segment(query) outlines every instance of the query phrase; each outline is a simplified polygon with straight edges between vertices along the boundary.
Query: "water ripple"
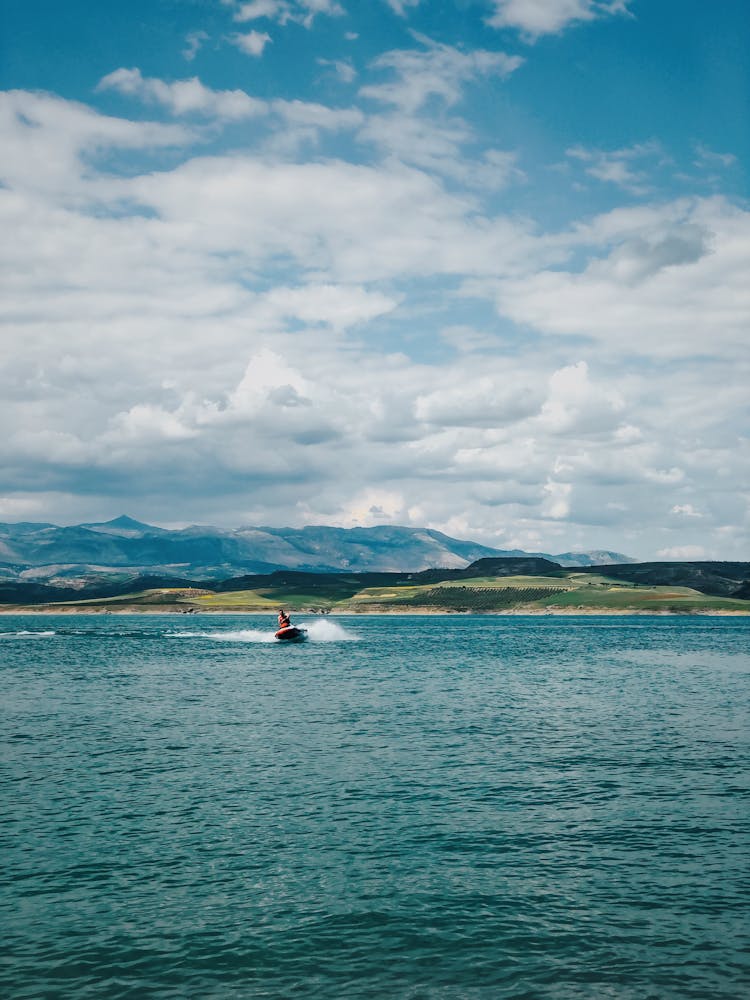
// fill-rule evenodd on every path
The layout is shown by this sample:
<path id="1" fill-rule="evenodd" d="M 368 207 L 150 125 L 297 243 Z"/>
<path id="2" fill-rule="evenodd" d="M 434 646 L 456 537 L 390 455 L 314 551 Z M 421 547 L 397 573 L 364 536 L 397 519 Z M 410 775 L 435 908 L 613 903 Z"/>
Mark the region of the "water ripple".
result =
<path id="1" fill-rule="evenodd" d="M 290 650 L 248 636 L 269 636 L 267 619 L 218 618 L 177 629 L 162 616 L 112 620 L 85 616 L 41 621 L 34 629 L 46 642 L 24 642 L 25 623 L 9 619 L 0 664 L 3 681 L 3 752 L 0 761 L 0 913 L 4 929 L 0 993 L 10 998 L 241 998 L 252 997 L 565 1000 L 736 998 L 750 993 L 748 914 L 750 859 L 747 836 L 750 750 L 748 622 L 719 620 L 377 619 L 320 622 L 329 638 Z"/>

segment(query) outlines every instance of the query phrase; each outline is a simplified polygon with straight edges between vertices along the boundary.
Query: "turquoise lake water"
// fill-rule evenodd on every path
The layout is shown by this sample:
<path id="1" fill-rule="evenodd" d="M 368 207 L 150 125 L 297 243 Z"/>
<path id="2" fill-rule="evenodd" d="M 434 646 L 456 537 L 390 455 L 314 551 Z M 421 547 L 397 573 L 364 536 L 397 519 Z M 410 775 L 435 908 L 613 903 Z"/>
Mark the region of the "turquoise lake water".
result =
<path id="1" fill-rule="evenodd" d="M 750 780 L 750 618 L 359 617 L 311 620 L 311 642 L 291 647 L 272 642 L 273 618 L 222 616 L 1 617 L 2 758 L 0 772 L 0 995 L 5 998 L 482 998 L 630 1000 L 750 996 Z"/>

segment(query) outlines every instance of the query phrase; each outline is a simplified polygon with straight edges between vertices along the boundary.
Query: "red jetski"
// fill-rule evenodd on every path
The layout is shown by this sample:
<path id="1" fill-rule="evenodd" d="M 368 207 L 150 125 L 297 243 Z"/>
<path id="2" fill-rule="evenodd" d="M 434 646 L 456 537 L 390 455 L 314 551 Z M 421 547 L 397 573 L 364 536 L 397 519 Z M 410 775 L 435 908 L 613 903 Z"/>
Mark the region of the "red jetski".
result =
<path id="1" fill-rule="evenodd" d="M 278 630 L 275 634 L 275 638 L 281 641 L 298 643 L 307 640 L 307 631 L 292 625 L 288 625 Z"/>

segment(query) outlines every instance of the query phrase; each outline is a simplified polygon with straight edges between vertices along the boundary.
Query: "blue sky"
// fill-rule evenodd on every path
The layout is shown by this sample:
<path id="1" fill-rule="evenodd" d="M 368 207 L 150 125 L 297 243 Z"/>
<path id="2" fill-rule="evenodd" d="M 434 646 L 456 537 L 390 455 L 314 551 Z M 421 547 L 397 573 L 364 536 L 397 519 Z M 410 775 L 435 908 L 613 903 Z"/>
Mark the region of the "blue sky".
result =
<path id="1" fill-rule="evenodd" d="M 748 13 L 744 0 L 711 5 L 673 0 L 248 0 L 124 4 L 6 3 L 0 56 L 4 305 L 1 450 L 0 519 L 72 522 L 126 513 L 161 524 L 411 524 L 506 547 L 548 550 L 608 547 L 644 558 L 747 557 L 750 531 L 747 420 L 750 221 L 746 171 L 750 149 Z"/>

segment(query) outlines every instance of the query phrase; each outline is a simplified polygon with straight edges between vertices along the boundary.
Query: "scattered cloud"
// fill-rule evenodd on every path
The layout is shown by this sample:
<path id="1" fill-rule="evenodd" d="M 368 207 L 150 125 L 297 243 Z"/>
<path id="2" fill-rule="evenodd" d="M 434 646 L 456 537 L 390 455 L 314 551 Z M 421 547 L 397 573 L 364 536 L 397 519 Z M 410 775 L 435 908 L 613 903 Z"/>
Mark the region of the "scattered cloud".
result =
<path id="1" fill-rule="evenodd" d="M 436 42 L 424 36 L 415 34 L 415 39 L 424 47 L 420 49 L 396 50 L 380 55 L 372 64 L 374 69 L 390 72 L 394 79 L 388 82 L 363 86 L 359 91 L 362 96 L 399 108 L 403 111 L 413 113 L 419 110 L 433 97 L 440 98 L 448 107 L 460 101 L 465 84 L 483 76 L 507 77 L 523 63 L 523 58 L 497 51 L 479 50 L 463 51 L 455 47 Z"/>
<path id="2" fill-rule="evenodd" d="M 335 17 L 344 16 L 345 12 L 344 8 L 335 0 L 297 0 L 299 8 L 307 12 L 304 24 L 309 25 L 314 17 L 319 14 Z"/>
<path id="3" fill-rule="evenodd" d="M 663 548 L 657 551 L 657 557 L 662 560 L 678 561 L 703 560 L 707 558 L 705 547 L 698 545 L 685 545 Z"/>
<path id="4" fill-rule="evenodd" d="M 196 432 L 183 424 L 177 414 L 168 412 L 162 407 L 149 404 L 136 404 L 127 411 L 114 416 L 110 422 L 111 431 L 104 436 L 108 444 L 121 444 L 125 442 L 140 443 L 147 441 L 181 441 L 194 437 Z"/>
<path id="5" fill-rule="evenodd" d="M 690 504 L 677 504 L 672 507 L 670 513 L 685 517 L 695 517 L 699 518 L 704 516 Z"/>
<path id="6" fill-rule="evenodd" d="M 262 19 L 271 20 L 283 26 L 289 22 L 301 24 L 307 28 L 311 27 L 317 14 L 335 17 L 342 16 L 345 12 L 341 5 L 334 0 L 253 0 L 237 3 L 232 0 L 225 0 L 228 6 L 233 7 L 233 21 L 241 23 Z"/>
<path id="7" fill-rule="evenodd" d="M 227 120 L 240 120 L 264 114 L 268 108 L 265 102 L 253 98 L 242 90 L 228 90 L 218 91 L 207 87 L 196 77 L 169 83 L 160 79 L 143 77 L 138 68 L 119 68 L 106 76 L 97 84 L 100 90 L 110 89 L 146 102 L 160 105 L 175 115 L 199 114 Z"/>
<path id="8" fill-rule="evenodd" d="M 284 259 L 310 274 L 325 273 L 337 281 L 359 282 L 442 274 L 494 274 L 518 267 L 525 254 L 536 252 L 536 245 L 521 222 L 502 218 L 487 220 L 474 217 L 473 206 L 465 197 L 451 194 L 427 174 L 393 162 L 379 166 L 359 166 L 336 160 L 309 163 L 267 162 L 261 157 L 229 155 L 195 158 L 166 173 L 154 173 L 133 178 L 127 185 L 128 196 L 154 213 L 167 228 L 189 226 L 198 247 L 237 256 L 256 267 L 271 259 Z"/>
<path id="9" fill-rule="evenodd" d="M 612 151 L 605 151 L 577 146 L 569 148 L 566 152 L 567 158 L 584 163 L 586 174 L 600 181 L 613 184 L 635 195 L 647 194 L 650 189 L 648 167 L 655 160 L 663 163 L 664 155 L 659 143 L 650 142 Z"/>
<path id="10" fill-rule="evenodd" d="M 735 166 L 738 161 L 736 155 L 729 153 L 717 153 L 701 143 L 696 143 L 694 147 L 696 156 L 693 165 L 700 168 L 706 169 L 729 168 Z"/>
<path id="11" fill-rule="evenodd" d="M 345 527 L 371 527 L 378 524 L 389 523 L 398 524 L 410 520 L 407 502 L 399 491 L 372 487 L 363 490 L 352 497 L 337 511 L 336 522 Z"/>
<path id="12" fill-rule="evenodd" d="M 283 23 L 290 15 L 292 9 L 291 5 L 283 0 L 251 0 L 251 2 L 241 3 L 237 5 L 233 15 L 234 20 L 241 23 L 263 18 L 271 19 Z"/>
<path id="13" fill-rule="evenodd" d="M 384 0 L 391 9 L 396 14 L 400 17 L 406 17 L 408 8 L 416 7 L 420 4 L 421 0 Z"/>
<path id="14" fill-rule="evenodd" d="M 357 109 L 336 109 L 314 103 L 299 101 L 273 100 L 269 105 L 271 111 L 280 117 L 286 125 L 310 131 L 325 130 L 334 131 L 342 129 L 354 129 L 362 125 L 364 115 Z"/>
<path id="15" fill-rule="evenodd" d="M 486 20 L 489 25 L 496 28 L 514 28 L 522 32 L 527 41 L 533 41 L 542 35 L 559 33 L 571 24 L 580 23 L 615 14 L 628 14 L 628 0 L 490 0 L 495 12 Z"/>
<path id="16" fill-rule="evenodd" d="M 41 92 L 7 91 L 0 94 L 0 143 L 4 151 L 0 168 L 0 181 L 10 189 L 20 189 L 38 196 L 45 192 L 60 199 L 63 203 L 76 201 L 86 187 L 89 198 L 96 198 L 97 181 L 101 178 L 95 164 L 98 157 L 115 150 L 138 150 L 143 151 L 185 147 L 193 143 L 197 136 L 183 126 L 145 121 L 133 121 L 101 114 L 82 104 Z"/>
<path id="17" fill-rule="evenodd" d="M 489 429 L 513 425 L 540 412 L 544 401 L 544 392 L 534 379 L 530 379 L 524 384 L 509 384 L 503 377 L 482 375 L 471 382 L 469 369 L 460 372 L 457 385 L 451 385 L 449 380 L 430 392 L 416 397 L 414 413 L 417 419 L 431 425 L 456 428 L 460 427 Z"/>
<path id="18" fill-rule="evenodd" d="M 573 486 L 569 483 L 548 480 L 543 488 L 544 496 L 542 511 L 546 516 L 556 520 L 565 519 L 570 513 L 571 507 L 570 500 Z"/>
<path id="19" fill-rule="evenodd" d="M 584 360 L 575 364 L 566 366 L 556 371 L 550 376 L 548 395 L 539 414 L 539 422 L 548 434 L 568 434 L 574 431 L 614 430 L 620 424 L 620 417 L 625 405 L 620 395 L 610 389 L 604 390 L 599 386 L 592 384 L 589 378 L 589 366 Z"/>
<path id="20" fill-rule="evenodd" d="M 185 47 L 182 54 L 186 61 L 192 61 L 202 46 L 209 38 L 209 34 L 202 30 L 198 30 L 188 34 L 185 39 Z"/>
<path id="21" fill-rule="evenodd" d="M 230 36 L 230 42 L 236 47 L 245 53 L 254 57 L 261 57 L 265 48 L 272 40 L 270 35 L 265 32 L 251 31 L 244 34 L 240 33 L 236 33 Z"/>
<path id="22" fill-rule="evenodd" d="M 317 60 L 318 65 L 329 67 L 338 79 L 344 83 L 351 83 L 357 76 L 357 72 L 349 61 L 345 60 L 331 60 L 319 57 Z"/>
<path id="23" fill-rule="evenodd" d="M 378 148 L 383 156 L 394 157 L 403 163 L 460 183 L 469 190 L 488 191 L 499 191 L 512 184 L 525 182 L 526 176 L 518 165 L 518 155 L 515 151 L 484 150 L 481 155 L 472 157 L 466 149 L 473 144 L 474 136 L 465 121 L 459 118 L 451 118 L 439 123 L 417 116 L 396 112 L 367 116 L 357 134 L 360 142 L 371 144 Z"/>
<path id="24" fill-rule="evenodd" d="M 310 284 L 295 288 L 276 287 L 264 297 L 264 306 L 280 317 L 292 317 L 306 324 L 325 324 L 335 331 L 346 330 L 358 324 L 369 321 L 392 311 L 397 305 L 397 301 L 379 292 L 369 292 L 360 286 Z"/>
<path id="25" fill-rule="evenodd" d="M 7 522 L 13 522 L 38 519 L 44 507 L 44 500 L 38 496 L 16 496 L 14 497 L 0 497 L 0 519 Z"/>
<path id="26" fill-rule="evenodd" d="M 106 76 L 99 84 L 99 89 L 112 89 L 147 103 L 158 104 L 175 116 L 198 115 L 221 122 L 231 122 L 249 119 L 262 119 L 270 132 L 270 137 L 266 139 L 266 148 L 277 153 L 293 151 L 305 141 L 316 142 L 320 133 L 359 128 L 363 121 L 363 114 L 356 109 L 333 109 L 323 105 L 306 102 L 281 100 L 263 101 L 252 97 L 242 90 L 228 91 L 217 91 L 207 87 L 196 77 L 186 80 L 168 82 L 153 78 L 144 78 L 138 69 L 120 69 Z"/>
<path id="27" fill-rule="evenodd" d="M 261 64 L 264 74 L 304 38 L 307 68 L 276 89 L 264 75 L 262 101 L 241 88 L 222 89 L 207 57 L 203 76 L 169 81 L 123 65 L 102 79 L 96 100 L 108 108 L 132 107 L 133 121 L 46 93 L 0 94 L 0 225 L 14 236 L 0 245 L 4 319 L 0 399 L 5 516 L 79 520 L 128 510 L 150 520 L 425 525 L 497 545 L 551 551 L 599 545 L 646 557 L 733 556 L 750 538 L 748 499 L 736 487 L 750 463 L 747 422 L 750 214 L 743 202 L 714 198 L 653 193 L 671 170 L 665 137 L 604 149 L 544 136 L 552 164 L 542 164 L 504 104 L 505 83 L 523 60 L 491 46 L 448 45 L 408 31 L 401 18 L 429 23 L 422 6 L 403 0 L 379 8 L 391 48 L 377 49 L 383 37 L 361 36 L 375 60 L 348 61 L 358 21 L 331 0 L 256 0 L 224 6 L 257 57 L 274 34 L 273 58 Z M 495 0 L 493 23 L 533 38 L 625 10 L 627 5 L 585 0 Z M 697 143 L 691 156 L 698 189 L 734 165 L 733 157 Z M 189 62 L 209 39 L 185 22 L 177 40 Z M 353 103 L 330 107 L 324 96 L 357 80 Z M 507 101 L 525 93 L 519 73 Z M 142 114 L 180 121 L 137 121 Z"/>
<path id="28" fill-rule="evenodd" d="M 662 357 L 687 358 L 704 356 L 733 357 L 742 350 L 750 311 L 750 293 L 746 280 L 746 262 L 750 249 L 750 213 L 717 197 L 618 210 L 596 218 L 570 234 L 569 249 L 581 252 L 588 243 L 588 259 L 582 268 L 543 270 L 500 281 L 497 297 L 499 311 L 514 320 L 550 334 L 585 337 L 615 353 Z"/>

